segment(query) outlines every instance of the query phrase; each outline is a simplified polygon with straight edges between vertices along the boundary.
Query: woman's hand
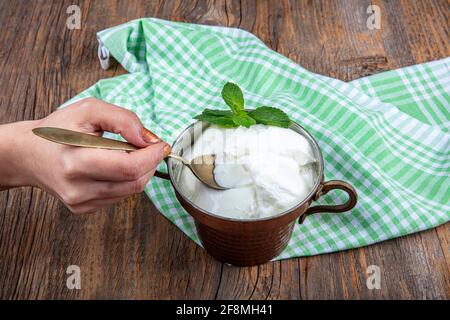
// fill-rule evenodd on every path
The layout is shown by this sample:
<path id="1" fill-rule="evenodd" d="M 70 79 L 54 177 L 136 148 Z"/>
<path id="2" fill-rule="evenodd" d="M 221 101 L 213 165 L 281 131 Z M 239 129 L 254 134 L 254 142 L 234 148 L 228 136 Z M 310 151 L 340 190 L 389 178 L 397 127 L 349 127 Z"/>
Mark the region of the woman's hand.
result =
<path id="1" fill-rule="evenodd" d="M 134 194 L 142 192 L 155 171 L 156 166 L 170 151 L 170 147 L 155 135 L 143 127 L 137 116 L 132 112 L 93 98 L 88 98 L 61 109 L 40 120 L 19 122 L 0 126 L 0 188 L 7 188 L 19 186 L 35 186 L 46 190 L 61 199 L 73 213 L 90 213 Z M 58 127 L 98 135 L 106 131 L 118 133 L 129 142 L 143 149 L 129 153 L 117 151 L 66 146 L 51 142 L 36 136 L 31 132 L 34 127 Z"/>

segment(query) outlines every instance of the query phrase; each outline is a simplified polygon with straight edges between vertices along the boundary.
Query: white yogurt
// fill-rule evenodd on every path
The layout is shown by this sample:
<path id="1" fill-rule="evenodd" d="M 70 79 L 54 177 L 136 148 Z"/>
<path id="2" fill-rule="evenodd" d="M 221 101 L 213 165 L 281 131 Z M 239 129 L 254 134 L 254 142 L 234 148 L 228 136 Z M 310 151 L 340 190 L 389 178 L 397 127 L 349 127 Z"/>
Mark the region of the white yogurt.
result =
<path id="1" fill-rule="evenodd" d="M 216 154 L 215 179 L 219 185 L 231 188 L 224 191 L 215 190 L 207 187 L 202 183 L 185 167 L 182 171 L 179 184 L 184 195 L 199 207 L 212 213 L 228 217 L 245 219 L 267 217 L 278 214 L 294 206 L 304 200 L 313 188 L 315 178 L 311 164 L 315 162 L 311 147 L 306 138 L 292 130 L 278 127 L 262 125 L 255 125 L 248 128 L 241 127 L 230 129 L 225 129 L 214 126 L 208 127 L 195 142 L 192 148 L 184 151 L 184 157 L 189 160 L 203 154 Z"/>

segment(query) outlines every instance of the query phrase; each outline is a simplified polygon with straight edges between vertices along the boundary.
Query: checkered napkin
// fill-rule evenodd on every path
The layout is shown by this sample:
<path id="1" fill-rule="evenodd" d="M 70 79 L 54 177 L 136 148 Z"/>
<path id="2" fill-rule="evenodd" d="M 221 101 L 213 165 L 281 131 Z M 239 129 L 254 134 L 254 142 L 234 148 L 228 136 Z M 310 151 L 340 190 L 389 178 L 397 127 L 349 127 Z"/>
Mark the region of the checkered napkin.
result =
<path id="1" fill-rule="evenodd" d="M 248 109 L 267 104 L 283 109 L 294 120 L 306 128 L 318 141 L 324 156 L 326 179 L 341 179 L 349 182 L 358 190 L 359 198 L 357 206 L 350 212 L 335 214 L 316 214 L 308 217 L 302 225 L 296 224 L 290 243 L 277 259 L 313 255 L 363 246 L 434 227 L 450 220 L 450 133 L 450 58 L 382 73 L 347 83 L 312 73 L 285 57 L 271 50 L 252 34 L 238 29 L 178 23 L 149 18 L 136 20 L 99 32 L 103 65 L 108 65 L 108 56 L 113 57 L 130 73 L 101 81 L 66 103 L 92 96 L 129 109 L 138 114 L 145 126 L 171 143 L 183 129 L 194 121 L 192 117 L 206 108 L 226 108 L 219 93 L 224 83 L 230 81 L 238 83 L 243 89 Z M 179 204 L 169 181 L 153 178 L 146 189 L 146 193 L 161 213 L 177 226 L 194 241 L 200 245 L 192 219 Z M 318 204 L 334 204 L 346 201 L 346 195 L 337 191 L 320 198 Z"/>

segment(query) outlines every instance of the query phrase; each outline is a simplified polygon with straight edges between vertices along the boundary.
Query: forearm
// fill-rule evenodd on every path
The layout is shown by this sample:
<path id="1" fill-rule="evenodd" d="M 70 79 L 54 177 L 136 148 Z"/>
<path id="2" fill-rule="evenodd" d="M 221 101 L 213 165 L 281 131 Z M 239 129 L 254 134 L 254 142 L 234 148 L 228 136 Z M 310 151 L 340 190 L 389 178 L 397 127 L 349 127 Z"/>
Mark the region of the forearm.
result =
<path id="1" fill-rule="evenodd" d="M 30 134 L 32 129 L 35 125 L 35 121 L 23 121 L 19 122 L 1 125 L 0 126 L 0 190 L 4 190 L 10 188 L 22 186 L 33 185 L 32 174 L 29 170 L 27 164 L 31 155 L 27 154 L 27 150 L 30 151 L 30 149 L 26 142 Z"/>

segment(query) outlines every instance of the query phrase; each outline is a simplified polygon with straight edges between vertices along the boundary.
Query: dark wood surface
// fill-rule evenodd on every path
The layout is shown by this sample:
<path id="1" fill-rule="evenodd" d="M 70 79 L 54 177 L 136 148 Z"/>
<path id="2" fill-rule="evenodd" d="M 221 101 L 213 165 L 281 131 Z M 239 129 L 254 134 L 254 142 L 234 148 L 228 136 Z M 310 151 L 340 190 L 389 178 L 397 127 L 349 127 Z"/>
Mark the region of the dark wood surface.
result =
<path id="1" fill-rule="evenodd" d="M 161 215 L 142 193 L 94 215 L 74 216 L 55 198 L 38 189 L 23 188 L 0 192 L 0 299 L 154 298 L 167 299 L 177 298 L 272 299 L 375 299 L 393 298 L 444 299 L 450 297 L 449 256 L 449 224 L 427 231 L 359 249 L 299 259 L 291 259 L 248 268 L 238 268 L 225 265 L 213 259 Z M 96 56 L 97 44 L 95 32 L 136 18 L 150 16 L 180 21 L 238 27 L 251 31 L 263 40 L 268 46 L 313 71 L 345 80 L 349 80 L 386 70 L 442 58 L 450 55 L 449 38 L 449 2 L 444 0 L 363 1 L 245 1 L 228 0 L 224 1 L 16 1 L 0 0 L 0 123 L 45 117 L 66 100 L 101 79 L 126 72 L 119 67 L 106 71 L 100 69 Z M 82 12 L 81 30 L 70 30 L 65 27 L 67 6 L 78 3 Z M 82 279 L 81 290 L 69 290 L 66 286 L 66 268 L 70 265 L 80 265 Z M 369 290 L 366 285 L 366 267 L 377 264 L 381 269 L 381 290 Z M 371 2 L 381 8 L 381 30 L 368 30 L 366 9 Z"/>

